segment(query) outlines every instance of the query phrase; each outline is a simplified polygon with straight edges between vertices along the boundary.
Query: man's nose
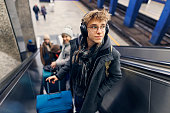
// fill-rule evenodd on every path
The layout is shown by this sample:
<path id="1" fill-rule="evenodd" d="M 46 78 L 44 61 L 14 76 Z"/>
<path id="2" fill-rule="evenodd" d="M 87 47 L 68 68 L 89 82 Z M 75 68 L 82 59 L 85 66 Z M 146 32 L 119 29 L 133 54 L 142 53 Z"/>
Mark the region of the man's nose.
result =
<path id="1" fill-rule="evenodd" d="M 100 27 L 97 28 L 97 33 L 101 33 L 102 31 Z"/>

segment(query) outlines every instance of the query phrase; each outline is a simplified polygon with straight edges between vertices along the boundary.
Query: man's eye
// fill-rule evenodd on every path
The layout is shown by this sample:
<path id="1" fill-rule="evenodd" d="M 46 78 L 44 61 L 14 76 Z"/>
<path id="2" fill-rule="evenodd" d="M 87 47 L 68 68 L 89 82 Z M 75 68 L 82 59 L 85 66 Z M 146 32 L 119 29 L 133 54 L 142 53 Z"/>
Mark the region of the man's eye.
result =
<path id="1" fill-rule="evenodd" d="M 93 26 L 90 28 L 97 29 L 97 26 Z"/>
<path id="2" fill-rule="evenodd" d="M 105 28 L 107 26 L 101 26 L 101 28 Z"/>

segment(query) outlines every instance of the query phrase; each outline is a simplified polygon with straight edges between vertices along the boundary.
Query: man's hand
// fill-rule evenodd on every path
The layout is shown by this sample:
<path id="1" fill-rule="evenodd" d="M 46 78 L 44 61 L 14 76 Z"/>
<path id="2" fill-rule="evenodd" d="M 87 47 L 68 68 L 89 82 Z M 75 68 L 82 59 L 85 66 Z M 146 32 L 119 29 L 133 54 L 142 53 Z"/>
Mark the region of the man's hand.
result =
<path id="1" fill-rule="evenodd" d="M 50 84 L 51 81 L 54 85 L 55 81 L 57 81 L 59 79 L 54 75 L 55 76 L 51 76 L 46 79 L 47 82 L 48 80 Z"/>
<path id="2" fill-rule="evenodd" d="M 57 64 L 56 63 L 55 61 L 51 63 L 51 67 L 54 68 L 55 68 Z"/>

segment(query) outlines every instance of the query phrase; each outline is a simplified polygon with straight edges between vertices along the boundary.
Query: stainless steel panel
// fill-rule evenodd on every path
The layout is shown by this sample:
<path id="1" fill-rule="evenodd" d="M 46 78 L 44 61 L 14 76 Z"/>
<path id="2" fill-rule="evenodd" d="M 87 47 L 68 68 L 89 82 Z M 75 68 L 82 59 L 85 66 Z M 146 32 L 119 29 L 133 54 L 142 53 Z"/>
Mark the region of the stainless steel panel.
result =
<path id="1" fill-rule="evenodd" d="M 170 62 L 170 57 L 169 59 L 170 53 L 170 49 L 169 47 L 163 48 L 164 47 L 160 48 L 156 47 L 158 48 L 150 47 L 151 48 L 140 47 L 142 48 L 138 47 L 116 47 L 116 49 L 120 52 L 121 56 L 125 56 L 134 57 L 146 59 L 150 60 L 159 61 L 166 62 Z"/>
<path id="2" fill-rule="evenodd" d="M 166 83 L 158 81 L 154 81 L 152 82 L 151 97 L 151 108 L 150 113 L 170 113 L 170 87 L 169 83 Z"/>
<path id="3" fill-rule="evenodd" d="M 39 53 L 36 57 L 35 61 L 34 59 L 33 61 L 29 68 L 25 72 L 21 78 L 19 80 L 14 87 L 7 96 L 3 102 L 0 106 L 0 113 L 36 113 L 36 95 L 40 93 L 41 82 L 42 78 L 42 65 L 40 61 L 40 57 Z"/>
<path id="4" fill-rule="evenodd" d="M 138 73 L 128 70 L 122 69 L 122 74 L 123 72 L 124 77 L 119 83 L 112 87 L 111 91 L 106 94 L 102 103 L 102 112 L 111 113 L 148 113 L 149 107 L 149 98 L 150 84 L 150 80 L 146 79 L 148 78 L 143 77 Z"/>

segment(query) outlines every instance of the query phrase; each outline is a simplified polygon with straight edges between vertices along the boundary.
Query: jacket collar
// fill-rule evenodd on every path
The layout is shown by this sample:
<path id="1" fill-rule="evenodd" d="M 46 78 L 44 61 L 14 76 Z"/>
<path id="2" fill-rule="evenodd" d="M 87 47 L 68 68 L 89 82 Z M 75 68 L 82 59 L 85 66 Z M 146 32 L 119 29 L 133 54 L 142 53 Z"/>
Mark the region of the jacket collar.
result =
<path id="1" fill-rule="evenodd" d="M 110 52 L 110 48 L 112 45 L 111 44 L 110 37 L 109 39 L 108 35 L 106 35 L 103 40 L 104 42 L 104 43 L 98 53 L 97 56 L 98 57 L 104 56 L 108 54 L 109 56 Z M 82 36 L 81 34 L 79 37 L 72 40 L 70 40 L 70 44 L 73 49 L 74 47 L 74 50 L 78 49 L 80 43 L 83 37 Z"/>

